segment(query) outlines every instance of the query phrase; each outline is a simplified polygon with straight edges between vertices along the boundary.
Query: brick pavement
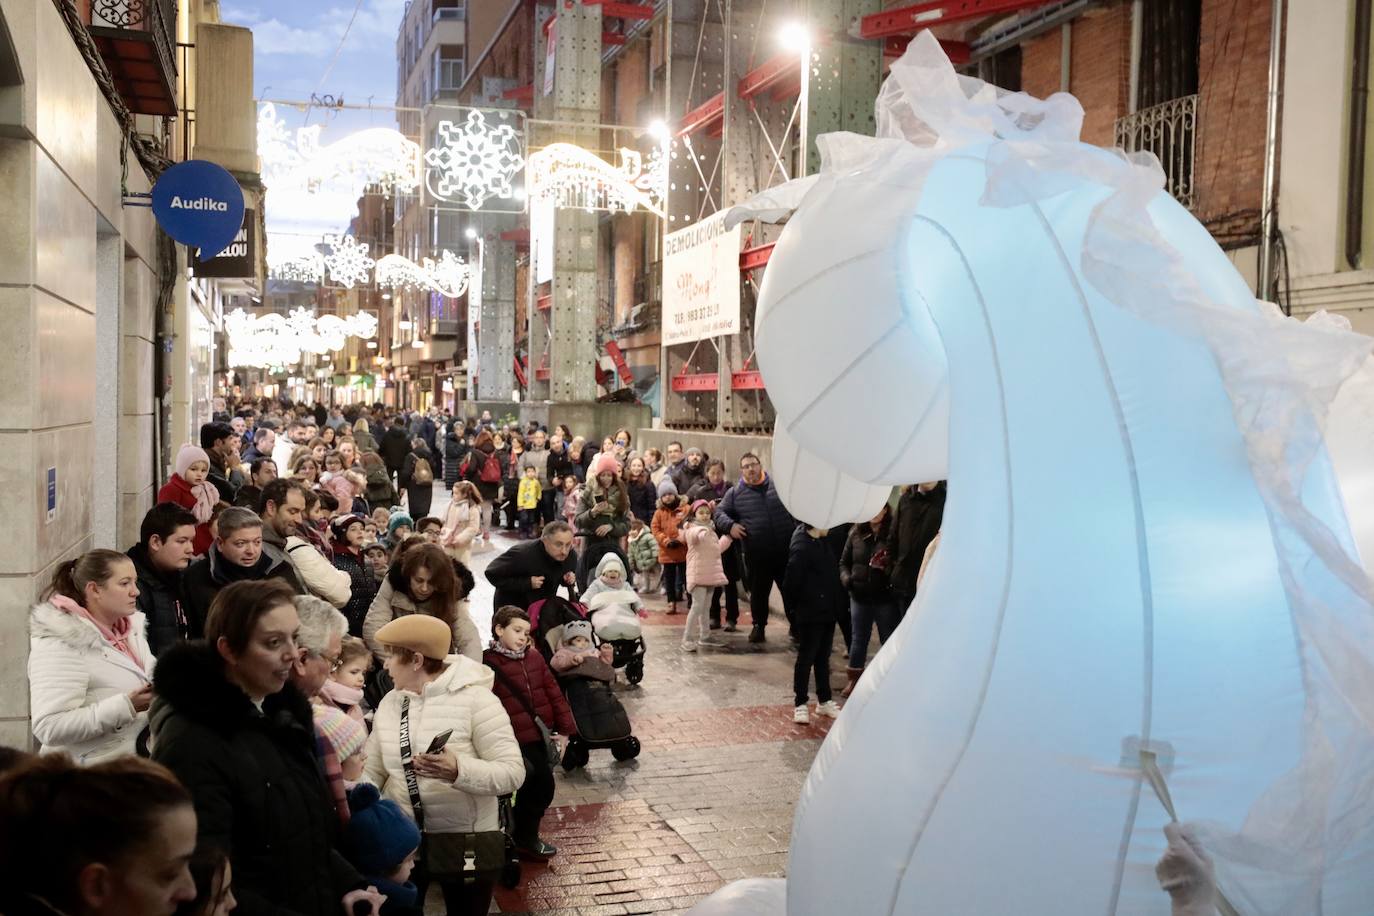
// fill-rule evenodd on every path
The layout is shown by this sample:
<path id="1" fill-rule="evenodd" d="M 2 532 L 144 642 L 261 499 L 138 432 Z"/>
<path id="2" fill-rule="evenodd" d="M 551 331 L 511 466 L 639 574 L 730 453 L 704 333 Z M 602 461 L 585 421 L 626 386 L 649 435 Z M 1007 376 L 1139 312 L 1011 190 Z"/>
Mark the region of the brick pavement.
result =
<path id="1" fill-rule="evenodd" d="M 645 678 L 640 686 L 616 685 L 643 748 L 637 760 L 617 763 L 608 751 L 593 751 L 588 766 L 569 775 L 558 769 L 556 799 L 544 822 L 544 836 L 561 851 L 548 865 L 525 864 L 521 885 L 513 890 L 498 889 L 493 912 L 512 914 L 622 914 L 683 912 L 724 883 L 742 877 L 783 875 L 795 800 L 830 722 L 801 726 L 792 724 L 791 672 L 793 660 L 781 625 L 770 628 L 770 642 L 761 648 L 747 643 L 747 609 L 738 634 L 717 633 L 729 647 L 684 654 L 678 647 L 685 614 L 663 615 L 663 600 L 650 597 Z M 471 599 L 471 614 L 483 634 L 489 633 L 492 592 L 482 573 L 491 558 L 514 542 L 498 535 L 495 549 L 473 555 L 478 588 Z M 836 689 L 843 681 L 844 661 L 838 639 L 831 672 Z M 443 509 L 436 491 L 436 511 Z"/>

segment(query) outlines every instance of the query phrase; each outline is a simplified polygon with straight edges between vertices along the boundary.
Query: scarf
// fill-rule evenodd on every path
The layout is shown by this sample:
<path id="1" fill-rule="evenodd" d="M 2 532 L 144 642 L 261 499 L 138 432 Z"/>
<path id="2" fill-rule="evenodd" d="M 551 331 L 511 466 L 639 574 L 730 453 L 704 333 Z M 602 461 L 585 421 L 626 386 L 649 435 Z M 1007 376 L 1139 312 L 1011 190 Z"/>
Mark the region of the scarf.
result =
<path id="1" fill-rule="evenodd" d="M 219 499 L 218 490 L 207 481 L 193 486 L 182 477 L 183 482 L 195 498 L 194 504 L 189 508 L 199 524 L 205 524 L 209 522 L 213 514 L 213 510 Z"/>
<path id="2" fill-rule="evenodd" d="M 55 593 L 50 599 L 50 603 L 61 611 L 89 622 L 95 627 L 108 644 L 131 660 L 141 670 L 146 671 L 143 661 L 137 656 L 129 642 L 129 638 L 132 632 L 132 616 L 126 616 L 117 620 L 112 627 L 107 627 L 94 617 L 87 609 L 68 597 Z"/>
<path id="3" fill-rule="evenodd" d="M 523 659 L 527 650 L 526 648 L 518 651 L 508 649 L 497 639 L 494 638 L 490 641 L 489 648 L 502 656 L 516 660 Z"/>
<path id="4" fill-rule="evenodd" d="M 352 707 L 361 703 L 363 696 L 363 689 L 349 687 L 332 679 L 327 679 L 321 690 L 321 694 L 332 703 L 336 705 Z"/>

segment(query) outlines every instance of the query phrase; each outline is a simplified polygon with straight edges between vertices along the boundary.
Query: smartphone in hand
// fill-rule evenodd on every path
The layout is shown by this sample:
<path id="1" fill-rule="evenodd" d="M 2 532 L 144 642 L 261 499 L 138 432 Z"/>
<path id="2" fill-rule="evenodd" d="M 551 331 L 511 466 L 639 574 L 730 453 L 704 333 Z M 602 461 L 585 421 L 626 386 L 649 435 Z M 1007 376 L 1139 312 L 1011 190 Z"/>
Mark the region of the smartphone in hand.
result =
<path id="1" fill-rule="evenodd" d="M 445 747 L 452 734 L 452 728 L 437 735 L 431 742 L 426 752 L 428 754 L 437 754 Z"/>

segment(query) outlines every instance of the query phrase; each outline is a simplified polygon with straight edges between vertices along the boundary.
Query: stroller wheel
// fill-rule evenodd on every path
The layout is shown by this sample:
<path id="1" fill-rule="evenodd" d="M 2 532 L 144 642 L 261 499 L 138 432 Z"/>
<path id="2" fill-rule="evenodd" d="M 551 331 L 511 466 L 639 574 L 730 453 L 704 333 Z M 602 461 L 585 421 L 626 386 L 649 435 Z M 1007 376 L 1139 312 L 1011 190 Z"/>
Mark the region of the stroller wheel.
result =
<path id="1" fill-rule="evenodd" d="M 642 658 L 634 658 L 626 664 L 625 671 L 627 682 L 633 685 L 640 683 L 644 675 L 644 668 Z"/>
<path id="2" fill-rule="evenodd" d="M 635 736 L 631 736 L 613 746 L 612 753 L 615 759 L 619 761 L 625 761 L 633 759 L 637 757 L 640 751 L 641 747 L 639 740 Z"/>
<path id="3" fill-rule="evenodd" d="M 571 739 L 566 746 L 561 764 L 566 772 L 585 766 L 590 759 L 589 750 L 579 741 Z"/>

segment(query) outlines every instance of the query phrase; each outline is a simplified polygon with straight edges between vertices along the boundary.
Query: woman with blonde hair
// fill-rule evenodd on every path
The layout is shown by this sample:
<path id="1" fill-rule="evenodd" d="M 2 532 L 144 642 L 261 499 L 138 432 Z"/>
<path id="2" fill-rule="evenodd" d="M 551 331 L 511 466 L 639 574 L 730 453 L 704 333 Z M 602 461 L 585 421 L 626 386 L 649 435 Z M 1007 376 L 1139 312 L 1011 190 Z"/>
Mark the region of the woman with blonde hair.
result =
<path id="1" fill-rule="evenodd" d="M 314 455 L 308 446 L 300 446 L 293 452 L 289 467 L 289 475 L 311 490 L 319 485 L 321 469 Z"/>
<path id="2" fill-rule="evenodd" d="M 370 430 L 366 418 L 359 417 L 353 426 L 353 438 L 359 453 L 375 452 L 377 448 L 377 443 Z"/>

